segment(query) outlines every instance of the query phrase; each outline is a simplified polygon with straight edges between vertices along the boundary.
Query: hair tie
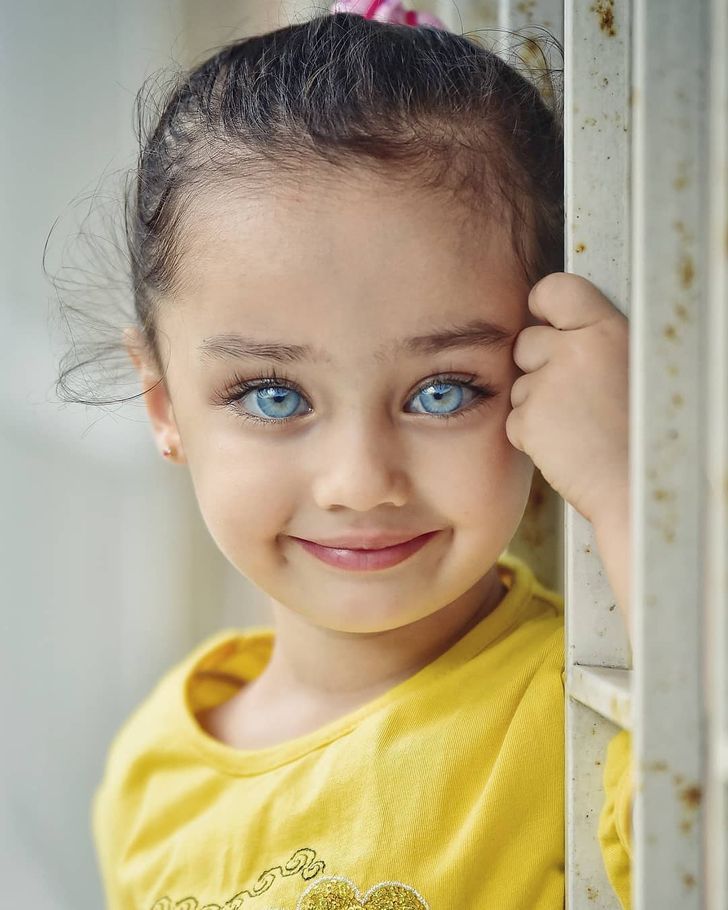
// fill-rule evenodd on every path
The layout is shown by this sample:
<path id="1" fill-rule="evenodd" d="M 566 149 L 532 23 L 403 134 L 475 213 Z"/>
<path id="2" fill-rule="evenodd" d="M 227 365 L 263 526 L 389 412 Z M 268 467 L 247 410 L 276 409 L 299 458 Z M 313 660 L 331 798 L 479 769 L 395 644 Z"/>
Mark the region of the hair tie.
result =
<path id="1" fill-rule="evenodd" d="M 365 18 L 387 23 L 402 24 L 412 26 L 427 26 L 449 31 L 451 31 L 440 18 L 430 13 L 406 9 L 400 0 L 335 0 L 330 9 L 331 13 L 343 12 L 360 15 Z"/>

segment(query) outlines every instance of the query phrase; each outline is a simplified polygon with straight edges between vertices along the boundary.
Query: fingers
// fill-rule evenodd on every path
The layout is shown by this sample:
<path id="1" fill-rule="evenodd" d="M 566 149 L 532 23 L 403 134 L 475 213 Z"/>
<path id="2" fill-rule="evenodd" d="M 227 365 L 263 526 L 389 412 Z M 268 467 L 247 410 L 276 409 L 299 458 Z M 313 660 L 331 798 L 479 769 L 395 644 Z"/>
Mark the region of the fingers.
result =
<path id="1" fill-rule="evenodd" d="M 565 330 L 582 328 L 614 315 L 619 310 L 589 280 L 578 275 L 562 272 L 555 272 L 545 276 L 532 287 L 528 299 L 528 306 L 533 315 L 558 329 Z"/>
<path id="2" fill-rule="evenodd" d="M 511 387 L 510 397 L 511 407 L 516 408 L 520 406 L 527 398 L 529 390 L 531 377 L 527 375 L 523 375 L 515 380 Z"/>
<path id="3" fill-rule="evenodd" d="M 512 352 L 513 359 L 517 366 L 525 372 L 531 372 L 544 366 L 551 358 L 558 340 L 558 331 L 550 326 L 539 325 L 526 327 L 518 334 Z"/>

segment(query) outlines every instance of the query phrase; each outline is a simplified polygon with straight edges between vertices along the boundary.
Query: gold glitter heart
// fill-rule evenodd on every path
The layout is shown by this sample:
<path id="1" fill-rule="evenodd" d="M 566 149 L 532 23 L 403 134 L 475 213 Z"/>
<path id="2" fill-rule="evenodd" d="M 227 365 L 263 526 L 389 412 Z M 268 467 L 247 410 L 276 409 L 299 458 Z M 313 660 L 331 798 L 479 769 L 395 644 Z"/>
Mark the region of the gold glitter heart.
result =
<path id="1" fill-rule="evenodd" d="M 400 882 L 381 882 L 374 886 L 362 896 L 354 883 L 347 879 L 338 877 L 328 877 L 312 883 L 301 896 L 296 906 L 296 910 L 365 910 L 429 910 L 427 902 L 416 890 Z"/>

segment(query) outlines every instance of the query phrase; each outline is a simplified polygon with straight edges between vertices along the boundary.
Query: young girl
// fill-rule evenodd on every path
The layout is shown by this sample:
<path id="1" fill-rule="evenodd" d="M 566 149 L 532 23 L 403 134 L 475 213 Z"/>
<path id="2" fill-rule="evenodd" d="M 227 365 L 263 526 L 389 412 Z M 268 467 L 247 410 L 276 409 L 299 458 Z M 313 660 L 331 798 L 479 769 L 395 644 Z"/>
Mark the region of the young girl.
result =
<path id="1" fill-rule="evenodd" d="M 230 44 L 187 74 L 171 94 L 142 151 L 127 224 L 137 326 L 127 329 L 125 345 L 140 378 L 156 442 L 167 459 L 189 470 L 203 520 L 229 562 L 268 594 L 276 627 L 220 630 L 168 672 L 115 736 L 93 807 L 94 832 L 110 910 L 353 910 L 558 909 L 564 906 L 564 653 L 562 600 L 506 549 L 525 510 L 535 462 L 551 485 L 592 523 L 615 596 L 627 615 L 627 322 L 589 281 L 563 273 L 563 151 L 560 124 L 530 83 L 478 43 L 409 17 L 387 20 L 341 11 Z M 599 836 L 607 872 L 625 908 L 629 899 L 629 748 L 621 733 L 608 749 Z"/>

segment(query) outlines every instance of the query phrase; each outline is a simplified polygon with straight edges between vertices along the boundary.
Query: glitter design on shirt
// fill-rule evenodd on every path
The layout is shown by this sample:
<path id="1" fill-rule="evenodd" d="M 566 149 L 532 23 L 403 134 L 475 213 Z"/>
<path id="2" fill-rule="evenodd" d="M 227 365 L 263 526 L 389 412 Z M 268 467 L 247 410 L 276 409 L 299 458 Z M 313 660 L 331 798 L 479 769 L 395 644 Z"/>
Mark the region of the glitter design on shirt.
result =
<path id="1" fill-rule="evenodd" d="M 151 910 L 239 910 L 247 900 L 268 891 L 277 878 L 300 874 L 305 881 L 325 871 L 325 863 L 321 860 L 316 860 L 316 851 L 310 848 L 300 848 L 288 859 L 283 867 L 276 866 L 266 870 L 259 876 L 256 883 L 251 890 L 246 889 L 239 892 L 222 904 L 211 903 L 201 906 L 195 897 L 190 897 L 174 902 L 167 896 L 161 897 L 152 904 Z"/>
<path id="2" fill-rule="evenodd" d="M 387 881 L 377 883 L 363 895 L 352 880 L 339 876 L 327 876 L 310 883 L 297 901 L 295 910 L 391 910 L 430 910 L 428 903 L 422 895 L 413 888 L 401 882 Z M 247 898 L 258 896 L 269 889 L 275 880 L 275 873 L 279 871 L 286 876 L 300 872 L 304 878 L 309 878 L 323 870 L 324 862 L 309 864 L 316 852 L 308 848 L 296 851 L 286 864 L 286 872 L 279 866 L 267 870 L 259 876 L 255 891 L 241 891 L 223 904 L 211 903 L 201 906 L 195 897 L 188 897 L 174 903 L 167 895 L 156 901 L 150 910 L 239 910 Z M 305 866 L 300 865 L 301 854 L 306 857 Z M 289 868 L 298 857 L 298 868 Z M 269 907 L 265 910 L 289 910 L 281 907 L 274 908 Z"/>
<path id="3" fill-rule="evenodd" d="M 429 906 L 422 895 L 413 888 L 400 882 L 381 882 L 375 885 L 362 896 L 352 881 L 341 877 L 328 877 L 311 883 L 298 901 L 295 910 L 355 910 L 355 908 L 366 908 L 366 910 L 429 910 Z"/>

